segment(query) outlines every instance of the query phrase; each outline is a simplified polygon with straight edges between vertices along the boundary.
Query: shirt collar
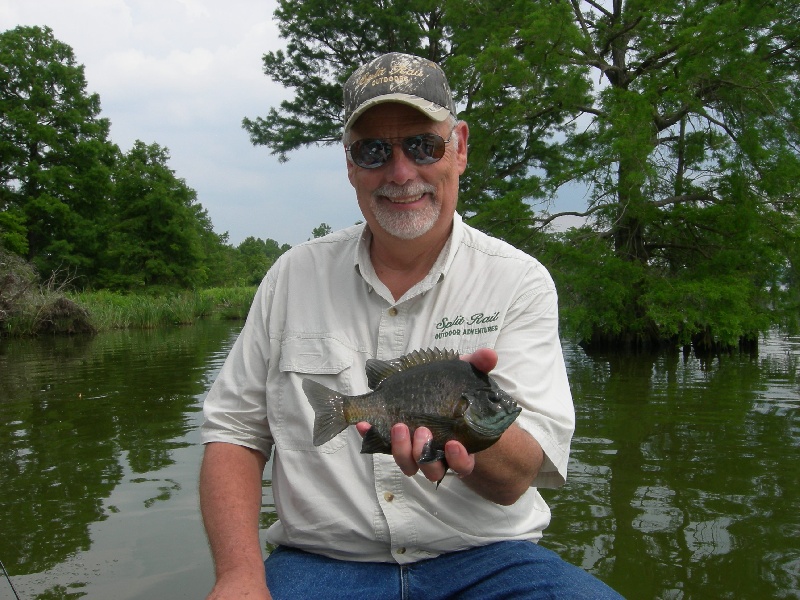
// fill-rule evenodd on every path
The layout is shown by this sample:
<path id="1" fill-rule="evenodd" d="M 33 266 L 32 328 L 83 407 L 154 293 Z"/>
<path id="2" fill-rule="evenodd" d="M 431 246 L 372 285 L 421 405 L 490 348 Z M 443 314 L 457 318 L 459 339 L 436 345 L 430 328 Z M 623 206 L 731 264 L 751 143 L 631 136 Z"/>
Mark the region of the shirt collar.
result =
<path id="1" fill-rule="evenodd" d="M 426 277 L 410 289 L 397 303 L 417 295 L 426 293 L 444 278 L 450 269 L 464 234 L 464 225 L 461 216 L 456 212 L 454 214 L 452 231 L 439 256 Z M 375 273 L 369 254 L 370 244 L 372 237 L 368 224 L 365 222 L 355 250 L 354 267 L 368 286 L 370 293 L 374 290 L 384 290 L 388 300 L 391 296 Z"/>

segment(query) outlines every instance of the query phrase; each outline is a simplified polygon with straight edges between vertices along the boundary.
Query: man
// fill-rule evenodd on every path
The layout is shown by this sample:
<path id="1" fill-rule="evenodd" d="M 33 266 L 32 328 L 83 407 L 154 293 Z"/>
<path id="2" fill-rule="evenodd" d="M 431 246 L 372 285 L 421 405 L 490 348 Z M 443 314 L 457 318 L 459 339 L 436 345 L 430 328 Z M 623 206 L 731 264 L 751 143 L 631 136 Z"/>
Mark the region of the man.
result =
<path id="1" fill-rule="evenodd" d="M 459 177 L 467 166 L 468 125 L 459 120 L 445 76 L 437 64 L 411 56 L 391 52 L 357 69 L 344 86 L 347 172 L 366 222 L 293 248 L 276 262 L 261 284 L 246 323 L 206 400 L 203 439 L 207 445 L 201 474 L 201 507 L 216 567 L 217 582 L 209 598 L 355 598 L 609 598 L 618 596 L 596 579 L 536 544 L 551 515 L 536 486 L 559 487 L 565 480 L 574 413 L 558 336 L 556 292 L 549 274 L 535 259 L 464 224 L 456 212 Z M 457 350 L 478 369 L 489 372 L 524 410 L 492 447 L 471 456 L 459 442 L 446 443 L 447 475 L 443 463 L 417 464 L 430 430 L 397 424 L 391 430 L 392 455 L 360 455 L 361 437 L 370 426 L 360 422 L 317 448 L 312 442 L 314 414 L 300 386 L 307 377 L 348 395 L 369 391 L 364 367 L 368 358 L 391 359 L 429 346 Z M 266 534 L 278 548 L 266 561 L 266 582 L 258 535 L 262 470 L 272 454 L 272 486 L 278 518 Z"/>

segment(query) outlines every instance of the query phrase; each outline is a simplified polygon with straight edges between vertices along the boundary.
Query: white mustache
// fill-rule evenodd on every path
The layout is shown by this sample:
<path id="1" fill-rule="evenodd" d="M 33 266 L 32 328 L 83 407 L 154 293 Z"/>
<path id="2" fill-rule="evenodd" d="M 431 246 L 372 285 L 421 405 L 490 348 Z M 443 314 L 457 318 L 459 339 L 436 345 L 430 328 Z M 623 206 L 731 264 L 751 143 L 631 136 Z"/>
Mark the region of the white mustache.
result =
<path id="1" fill-rule="evenodd" d="M 386 184 L 373 191 L 373 196 L 380 196 L 392 199 L 397 198 L 404 198 L 416 196 L 420 196 L 427 193 L 434 194 L 436 190 L 434 186 L 420 182 L 411 182 L 403 185 L 391 184 Z"/>

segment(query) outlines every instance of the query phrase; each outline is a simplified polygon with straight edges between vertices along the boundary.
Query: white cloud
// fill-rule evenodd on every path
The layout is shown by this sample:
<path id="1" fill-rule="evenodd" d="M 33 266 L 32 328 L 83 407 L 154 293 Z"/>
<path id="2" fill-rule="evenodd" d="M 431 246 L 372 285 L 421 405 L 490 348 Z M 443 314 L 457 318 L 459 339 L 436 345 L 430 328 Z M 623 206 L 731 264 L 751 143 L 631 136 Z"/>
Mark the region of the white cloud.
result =
<path id="1" fill-rule="evenodd" d="M 264 147 L 253 147 L 241 125 L 243 117 L 259 117 L 291 94 L 262 74 L 262 54 L 283 47 L 273 16 L 277 3 L 241 0 L 0 0 L 0 27 L 4 30 L 20 25 L 50 26 L 56 38 L 72 47 L 78 63 L 85 65 L 88 92 L 100 94 L 102 115 L 112 121 L 111 139 L 126 151 L 137 139 L 169 148 L 171 166 L 198 194 L 198 201 L 207 209 L 217 232 L 229 231 L 231 243 L 239 243 L 248 235 L 293 244 L 309 239 L 314 227 L 325 221 L 335 228 L 348 226 L 360 218 L 354 195 L 347 180 L 340 148 L 313 148 L 292 153 L 288 164 L 280 164 Z"/>
<path id="2" fill-rule="evenodd" d="M 292 94 L 271 81 L 262 71 L 262 54 L 283 47 L 273 15 L 278 2 L 243 0 L 8 0 L 0 0 L 0 30 L 22 25 L 50 26 L 56 38 L 72 47 L 78 62 L 85 66 L 88 91 L 100 95 L 103 116 L 111 120 L 111 139 L 125 151 L 138 139 L 146 143 L 156 143 L 169 149 L 171 168 L 197 192 L 199 201 L 208 211 L 217 232 L 229 232 L 231 242 L 237 244 L 249 235 L 294 244 L 307 240 L 316 226 L 325 221 L 335 229 L 353 224 L 362 217 L 345 173 L 343 151 L 338 147 L 304 149 L 289 154 L 290 162 L 282 165 L 263 147 L 253 147 L 241 124 L 243 118 L 262 116 Z M 560 208 L 585 206 L 585 197 L 571 189 L 556 200 Z"/>

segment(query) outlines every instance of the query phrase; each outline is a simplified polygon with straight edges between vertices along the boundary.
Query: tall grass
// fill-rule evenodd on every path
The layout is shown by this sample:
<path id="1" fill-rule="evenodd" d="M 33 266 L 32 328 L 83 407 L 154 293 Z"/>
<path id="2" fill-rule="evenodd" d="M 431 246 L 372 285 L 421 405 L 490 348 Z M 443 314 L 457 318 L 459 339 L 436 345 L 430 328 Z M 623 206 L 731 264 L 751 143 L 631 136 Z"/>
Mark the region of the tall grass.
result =
<path id="1" fill-rule="evenodd" d="M 105 290 L 90 292 L 68 292 L 73 280 L 68 273 L 55 272 L 45 281 L 40 280 L 35 269 L 30 263 L 0 247 L 0 337 L 19 337 L 43 334 L 70 333 L 91 333 L 103 330 L 137 328 L 153 328 L 162 326 L 190 324 L 202 317 L 229 319 L 244 319 L 256 292 L 256 287 L 215 288 L 196 291 L 177 291 L 150 288 L 147 293 L 126 294 Z"/>
<path id="2" fill-rule="evenodd" d="M 202 291 L 173 293 L 155 296 L 143 294 L 124 294 L 105 290 L 67 294 L 70 298 L 88 311 L 92 323 L 98 331 L 114 329 L 145 329 L 171 325 L 182 325 L 191 324 L 201 317 L 229 319 L 240 319 L 246 316 L 255 293 L 255 288 L 216 288 Z"/>
<path id="3" fill-rule="evenodd" d="M 222 319 L 230 319 L 241 320 L 246 318 L 253 300 L 257 287 L 247 287 L 211 288 L 199 292 L 213 305 L 213 314 Z"/>

